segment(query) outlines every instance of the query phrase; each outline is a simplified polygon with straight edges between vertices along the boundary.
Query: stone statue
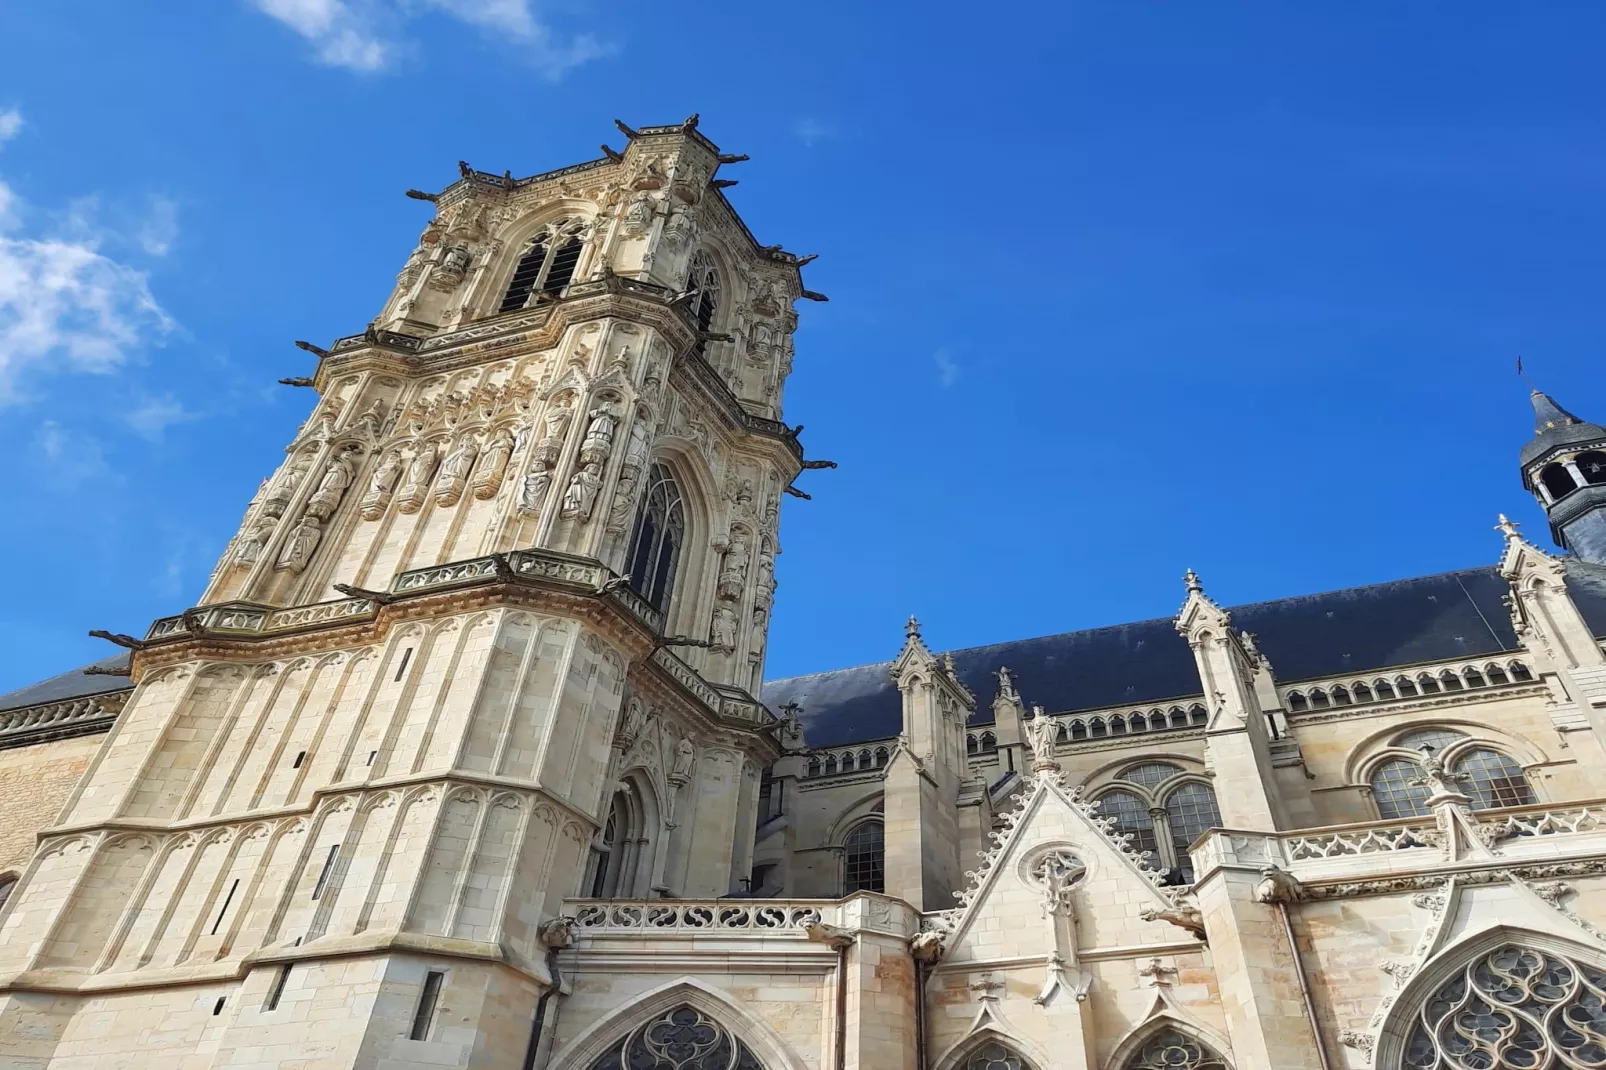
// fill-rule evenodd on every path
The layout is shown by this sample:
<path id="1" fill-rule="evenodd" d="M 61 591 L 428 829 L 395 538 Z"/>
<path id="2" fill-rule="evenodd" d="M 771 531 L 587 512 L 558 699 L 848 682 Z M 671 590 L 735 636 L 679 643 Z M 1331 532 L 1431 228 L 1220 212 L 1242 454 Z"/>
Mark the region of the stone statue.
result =
<path id="1" fill-rule="evenodd" d="M 639 698 L 632 695 L 626 702 L 623 716 L 621 722 L 620 735 L 629 740 L 633 740 L 640 735 L 646 720 L 645 709 Z"/>
<path id="2" fill-rule="evenodd" d="M 415 446 L 408 464 L 406 477 L 400 493 L 400 510 L 404 513 L 415 513 L 423 504 L 438 456 L 438 444 L 432 440 L 426 440 Z"/>
<path id="3" fill-rule="evenodd" d="M 684 783 L 690 780 L 695 763 L 695 747 L 689 738 L 683 736 L 676 744 L 671 775 L 670 779 L 680 783 Z"/>
<path id="4" fill-rule="evenodd" d="M 767 547 L 760 551 L 758 562 L 758 589 L 772 594 L 776 586 L 774 574 L 775 558 Z"/>
<path id="5" fill-rule="evenodd" d="M 592 410 L 588 414 L 588 423 L 581 448 L 582 455 L 599 454 L 604 458 L 610 452 L 618 419 L 607 407 L 603 406 Z"/>
<path id="6" fill-rule="evenodd" d="M 477 499 L 485 500 L 494 496 L 500 487 L 514 447 L 513 436 L 504 428 L 493 435 L 480 459 L 478 474 L 474 481 L 474 494 Z"/>
<path id="7" fill-rule="evenodd" d="M 606 522 L 606 531 L 615 534 L 622 534 L 628 529 L 635 503 L 636 473 L 627 468 L 622 473 L 610 507 Z"/>
<path id="8" fill-rule="evenodd" d="M 630 202 L 624 215 L 624 227 L 627 232 L 633 234 L 645 233 L 651 226 L 656 210 L 655 199 L 650 191 L 643 190 L 636 193 Z"/>
<path id="9" fill-rule="evenodd" d="M 1443 760 L 1436 755 L 1432 746 L 1424 744 L 1420 749 L 1423 756 L 1418 762 L 1422 774 L 1412 782 L 1428 787 L 1430 794 L 1429 803 L 1447 797 L 1465 799 L 1464 795 L 1456 785 L 1456 781 L 1466 779 L 1465 775 L 1449 771 Z"/>
<path id="10" fill-rule="evenodd" d="M 532 515 L 538 514 L 552 478 L 551 470 L 538 465 L 525 476 L 520 491 L 518 507 L 521 513 Z"/>
<path id="11" fill-rule="evenodd" d="M 440 261 L 438 270 L 431 282 L 441 288 L 448 289 L 453 288 L 464 279 L 471 262 L 471 256 L 466 246 L 462 244 L 456 244 L 446 249 Z"/>
<path id="12" fill-rule="evenodd" d="M 470 434 L 463 436 L 456 448 L 447 455 L 441 464 L 435 500 L 438 506 L 447 507 L 455 505 L 460 498 L 479 452 L 479 445 L 476 437 Z"/>
<path id="13" fill-rule="evenodd" d="M 287 464 L 278 477 L 273 482 L 263 500 L 262 510 L 265 515 L 275 518 L 282 516 L 292 500 L 295 491 L 310 464 L 310 457 L 305 454 L 297 454 Z"/>
<path id="14" fill-rule="evenodd" d="M 594 462 L 585 464 L 574 474 L 565 493 L 560 515 L 566 519 L 577 519 L 584 522 L 589 520 L 594 503 L 601 486 L 600 465 Z"/>
<path id="15" fill-rule="evenodd" d="M 375 468 L 370 477 L 369 488 L 361 501 L 360 514 L 364 520 L 379 520 L 383 515 L 391 494 L 404 467 L 400 450 L 391 450 Z"/>
<path id="16" fill-rule="evenodd" d="M 728 653 L 734 651 L 736 644 L 737 619 L 735 613 L 727 606 L 722 605 L 715 610 L 711 623 L 710 636 L 711 648 L 717 652 Z"/>
<path id="17" fill-rule="evenodd" d="M 648 440 L 649 432 L 644 419 L 638 417 L 631 429 L 623 467 L 627 470 L 639 472 L 647 467 L 650 457 L 650 444 Z"/>
<path id="18" fill-rule="evenodd" d="M 730 600 L 739 599 L 746 581 L 746 573 L 750 558 L 750 554 L 747 543 L 747 535 L 743 532 L 737 531 L 732 534 L 731 541 L 723 556 L 721 570 L 718 579 L 718 591 L 719 597 Z"/>
<path id="19" fill-rule="evenodd" d="M 354 477 L 354 467 L 347 453 L 343 450 L 332 457 L 316 489 L 307 501 L 307 512 L 321 519 L 326 519 L 334 512 Z"/>
<path id="20" fill-rule="evenodd" d="M 234 564 L 248 566 L 259 560 L 263 551 L 276 528 L 277 522 L 273 516 L 261 515 L 248 528 L 244 538 L 234 553 Z"/>
<path id="21" fill-rule="evenodd" d="M 1019 697 L 1012 678 L 1011 670 L 1006 666 L 1002 666 L 993 672 L 999 683 L 998 696 L 1008 700 L 1013 700 Z"/>
<path id="22" fill-rule="evenodd" d="M 1057 733 L 1058 727 L 1055 721 L 1044 712 L 1042 706 L 1033 706 L 1033 719 L 1024 726 L 1024 730 L 1036 761 L 1043 762 L 1051 761 L 1057 741 Z"/>
<path id="23" fill-rule="evenodd" d="M 295 530 L 285 544 L 275 565 L 276 569 L 299 573 L 303 571 L 310 562 L 322 534 L 319 518 L 309 512 L 302 517 Z"/>

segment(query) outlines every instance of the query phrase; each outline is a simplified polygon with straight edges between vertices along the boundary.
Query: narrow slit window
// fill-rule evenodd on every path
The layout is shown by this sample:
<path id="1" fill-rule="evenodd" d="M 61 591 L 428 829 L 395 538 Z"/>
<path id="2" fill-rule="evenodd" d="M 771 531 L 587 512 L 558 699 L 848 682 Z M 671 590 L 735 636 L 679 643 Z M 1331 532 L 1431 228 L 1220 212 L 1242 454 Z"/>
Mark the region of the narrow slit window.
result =
<path id="1" fill-rule="evenodd" d="M 223 920 L 226 915 L 238 888 L 240 882 L 237 877 L 231 885 L 219 912 L 210 931 L 210 935 L 216 935 Z"/>
<path id="2" fill-rule="evenodd" d="M 287 963 L 281 967 L 270 991 L 265 1006 L 265 1010 L 272 1011 L 277 1009 L 284 992 L 294 964 Z"/>
<path id="3" fill-rule="evenodd" d="M 318 900 L 325 889 L 337 860 L 341 844 L 337 843 L 331 846 L 312 893 L 311 899 Z"/>
<path id="4" fill-rule="evenodd" d="M 301 751 L 296 754 L 292 764 L 292 769 L 299 769 L 302 765 L 306 756 L 306 751 Z"/>
<path id="5" fill-rule="evenodd" d="M 211 1015 L 216 1016 L 220 1015 L 226 1004 L 226 997 L 218 997 L 215 1003 Z"/>
<path id="6" fill-rule="evenodd" d="M 395 683 L 401 681 L 409 663 L 414 648 L 410 647 L 405 649 L 394 678 Z"/>
<path id="7" fill-rule="evenodd" d="M 438 971 L 428 971 L 425 977 L 409 1036 L 413 1040 L 423 1040 L 427 1039 L 434 1015 L 445 973 Z"/>

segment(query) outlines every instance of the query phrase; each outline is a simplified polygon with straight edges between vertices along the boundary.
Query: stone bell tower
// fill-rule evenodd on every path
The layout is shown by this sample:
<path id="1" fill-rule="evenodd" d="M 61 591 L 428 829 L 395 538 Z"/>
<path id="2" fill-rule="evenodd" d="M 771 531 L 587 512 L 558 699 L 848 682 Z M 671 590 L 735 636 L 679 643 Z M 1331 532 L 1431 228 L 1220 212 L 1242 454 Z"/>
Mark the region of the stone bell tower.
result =
<path id="1" fill-rule="evenodd" d="M 56 827 L 46 831 L 0 922 L 0 1034 L 25 1038 L 27 1066 L 48 1067 L 65 1058 L 152 1067 L 187 1053 L 144 1040 L 159 1031 L 230 1067 L 272 1050 L 325 1065 L 382 1065 L 427 1057 L 431 1065 L 517 1065 L 531 1043 L 534 1008 L 553 984 L 547 951 L 563 941 L 562 900 L 577 896 L 722 895 L 749 875 L 758 772 L 776 757 L 769 713 L 756 700 L 774 591 L 780 497 L 804 463 L 797 435 L 779 419 L 791 357 L 803 258 L 756 242 L 724 196 L 720 167 L 737 162 L 698 132 L 696 120 L 630 130 L 622 153 L 523 179 L 469 168 L 441 193 L 409 192 L 435 210 L 381 312 L 365 331 L 317 348 L 316 403 L 276 471 L 261 484 L 198 606 L 157 622 L 132 646 L 135 691 Z M 347 1010 L 307 1028 L 335 1000 Z M 100 1024 L 80 1038 L 89 1006 Z"/>

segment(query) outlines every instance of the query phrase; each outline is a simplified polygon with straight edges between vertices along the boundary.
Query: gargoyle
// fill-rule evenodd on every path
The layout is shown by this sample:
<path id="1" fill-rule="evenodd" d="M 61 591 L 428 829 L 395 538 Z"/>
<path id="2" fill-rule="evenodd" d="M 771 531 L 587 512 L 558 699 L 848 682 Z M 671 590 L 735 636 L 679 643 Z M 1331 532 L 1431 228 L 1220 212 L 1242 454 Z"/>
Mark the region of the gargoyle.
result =
<path id="1" fill-rule="evenodd" d="M 1163 908 L 1150 906 L 1140 909 L 1139 916 L 1144 921 L 1163 921 L 1184 929 L 1203 941 L 1207 939 L 1202 914 L 1197 908 L 1177 904 Z"/>

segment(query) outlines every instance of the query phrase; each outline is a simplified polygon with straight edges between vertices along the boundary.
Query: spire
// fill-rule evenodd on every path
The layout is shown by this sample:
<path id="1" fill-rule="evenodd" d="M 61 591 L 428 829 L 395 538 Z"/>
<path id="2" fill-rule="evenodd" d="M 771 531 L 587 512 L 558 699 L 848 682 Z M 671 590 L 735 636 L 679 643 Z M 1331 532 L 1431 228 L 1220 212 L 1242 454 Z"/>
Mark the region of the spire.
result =
<path id="1" fill-rule="evenodd" d="M 1530 399 L 1535 415 L 1535 434 L 1541 434 L 1552 428 L 1583 423 L 1578 418 L 1563 408 L 1550 396 L 1534 388 L 1531 394 Z"/>

